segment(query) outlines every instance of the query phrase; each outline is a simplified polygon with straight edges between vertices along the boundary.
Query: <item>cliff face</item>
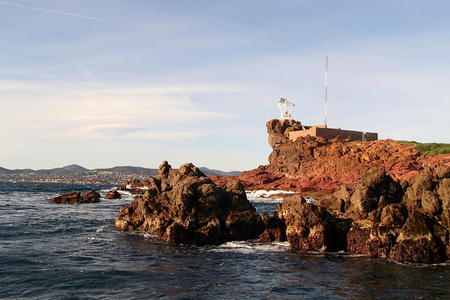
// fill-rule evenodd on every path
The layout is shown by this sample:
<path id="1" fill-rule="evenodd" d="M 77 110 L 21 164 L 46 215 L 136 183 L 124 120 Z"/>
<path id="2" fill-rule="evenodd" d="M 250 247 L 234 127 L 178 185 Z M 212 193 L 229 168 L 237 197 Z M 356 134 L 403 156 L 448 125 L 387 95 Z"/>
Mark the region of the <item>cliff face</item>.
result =
<path id="1" fill-rule="evenodd" d="M 409 180 L 416 175 L 423 166 L 424 160 L 419 151 L 410 145 L 403 144 L 390 140 L 383 140 L 368 142 L 351 142 L 345 139 L 336 138 L 328 140 L 318 137 L 311 137 L 301 138 L 294 141 L 289 140 L 289 132 L 296 129 L 298 125 L 297 121 L 273 120 L 266 123 L 269 136 L 269 143 L 274 150 L 268 158 L 274 172 L 293 178 L 306 181 L 313 179 L 320 181 L 327 181 L 344 184 L 354 184 L 362 174 L 372 167 L 378 165 L 383 166 L 394 179 Z"/>
<path id="2" fill-rule="evenodd" d="M 275 120 L 267 121 L 268 141 L 273 150 L 269 157 L 269 165 L 261 166 L 256 169 L 244 172 L 237 177 L 248 189 L 282 189 L 302 191 L 318 189 L 333 190 L 342 185 L 350 186 L 355 184 L 364 172 L 375 166 L 382 166 L 393 179 L 403 181 L 409 181 L 426 167 L 441 164 L 450 165 L 450 155 L 443 155 L 431 158 L 420 154 L 418 150 L 412 146 L 391 140 L 382 140 L 367 142 L 352 141 L 344 138 L 337 138 L 326 140 L 320 137 L 309 137 L 300 138 L 295 141 L 289 140 L 289 132 L 301 129 L 301 124 L 293 120 Z"/>

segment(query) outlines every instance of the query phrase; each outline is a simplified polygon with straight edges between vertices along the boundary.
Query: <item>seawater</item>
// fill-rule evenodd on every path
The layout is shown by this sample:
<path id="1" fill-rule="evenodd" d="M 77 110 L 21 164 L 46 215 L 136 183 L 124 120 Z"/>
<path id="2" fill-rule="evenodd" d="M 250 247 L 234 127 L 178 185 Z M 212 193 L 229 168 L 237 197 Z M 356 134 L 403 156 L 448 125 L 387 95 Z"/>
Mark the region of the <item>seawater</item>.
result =
<path id="1" fill-rule="evenodd" d="M 0 299 L 7 299 L 341 299 L 448 299 L 450 294 L 449 265 L 422 266 L 397 264 L 393 262 L 361 256 L 349 256 L 344 254 L 292 253 L 286 243 L 261 244 L 254 242 L 233 242 L 218 246 L 198 247 L 163 244 L 144 234 L 119 232 L 114 229 L 114 221 L 120 207 L 129 203 L 133 197 L 124 193 L 122 200 L 103 200 L 98 204 L 68 205 L 49 204 L 47 199 L 62 193 L 78 190 L 106 190 L 113 186 L 60 184 L 24 183 L 0 183 Z M 258 210 L 269 211 L 274 209 L 277 201 L 258 199 L 253 202 Z"/>

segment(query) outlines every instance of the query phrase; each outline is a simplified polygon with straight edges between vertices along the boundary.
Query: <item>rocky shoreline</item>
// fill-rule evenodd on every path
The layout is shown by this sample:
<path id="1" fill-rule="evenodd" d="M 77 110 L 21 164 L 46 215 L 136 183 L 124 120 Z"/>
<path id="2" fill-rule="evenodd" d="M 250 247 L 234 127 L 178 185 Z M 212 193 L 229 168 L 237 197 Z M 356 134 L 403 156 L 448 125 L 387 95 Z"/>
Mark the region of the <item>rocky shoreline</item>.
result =
<path id="1" fill-rule="evenodd" d="M 294 120 L 272 120 L 267 123 L 269 142 L 273 149 L 269 158 L 270 164 L 235 176 L 206 176 L 200 169 L 189 163 L 174 169 L 165 161 L 160 165 L 157 176 L 141 180 L 131 180 L 117 190 L 128 191 L 136 196 L 130 205 L 122 207 L 114 223 L 117 230 L 145 232 L 166 243 L 204 245 L 251 239 L 263 242 L 288 241 L 293 251 L 300 252 L 310 251 L 327 252 L 343 251 L 350 254 L 359 254 L 405 262 L 433 264 L 447 261 L 450 257 L 450 154 L 431 158 L 420 154 L 415 148 L 390 140 L 366 142 L 354 142 L 341 138 L 326 140 L 322 138 L 309 136 L 293 141 L 289 140 L 288 133 L 302 125 Z M 258 214 L 247 198 L 245 189 L 285 190 L 298 192 L 283 197 L 283 202 L 278 205 L 273 215 Z M 96 198 L 73 193 L 55 198 L 54 203 L 86 203 L 85 198 Z M 105 198 L 113 199 L 121 196 L 115 189 L 105 194 Z M 305 197 L 316 199 L 307 202 Z"/>
<path id="2" fill-rule="evenodd" d="M 165 161 L 160 167 L 160 172 L 158 176 L 147 179 L 152 185 L 147 186 L 143 195 L 138 195 L 131 204 L 122 208 L 116 220 L 116 229 L 126 231 L 141 231 L 149 233 L 156 238 L 169 243 L 202 245 L 207 244 L 218 244 L 230 241 L 257 239 L 261 242 L 288 241 L 293 251 L 301 252 L 308 251 L 329 252 L 344 251 L 350 254 L 363 254 L 374 257 L 386 258 L 404 262 L 423 263 L 437 263 L 446 261 L 450 256 L 449 230 L 450 182 L 450 167 L 444 166 L 426 169 L 410 182 L 401 184 L 393 179 L 382 167 L 374 167 L 364 174 L 358 184 L 351 188 L 343 187 L 333 193 L 323 193 L 324 197 L 316 198 L 316 203 L 308 203 L 301 194 L 287 195 L 272 216 L 257 213 L 246 197 L 244 187 L 237 181 L 229 181 L 220 187 L 191 164 L 182 165 L 179 169 L 173 169 Z"/>

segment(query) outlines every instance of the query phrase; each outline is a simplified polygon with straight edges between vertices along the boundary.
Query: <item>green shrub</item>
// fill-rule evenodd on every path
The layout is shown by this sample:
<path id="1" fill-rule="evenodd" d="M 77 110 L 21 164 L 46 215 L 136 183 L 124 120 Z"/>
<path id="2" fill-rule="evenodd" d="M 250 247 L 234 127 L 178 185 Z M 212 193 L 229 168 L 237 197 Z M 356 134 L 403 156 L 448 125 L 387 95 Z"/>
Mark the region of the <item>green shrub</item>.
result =
<path id="1" fill-rule="evenodd" d="M 431 155 L 431 156 L 450 153 L 450 144 L 440 143 L 421 143 L 413 141 L 400 141 L 400 143 L 410 144 L 414 146 L 416 148 L 423 154 Z"/>

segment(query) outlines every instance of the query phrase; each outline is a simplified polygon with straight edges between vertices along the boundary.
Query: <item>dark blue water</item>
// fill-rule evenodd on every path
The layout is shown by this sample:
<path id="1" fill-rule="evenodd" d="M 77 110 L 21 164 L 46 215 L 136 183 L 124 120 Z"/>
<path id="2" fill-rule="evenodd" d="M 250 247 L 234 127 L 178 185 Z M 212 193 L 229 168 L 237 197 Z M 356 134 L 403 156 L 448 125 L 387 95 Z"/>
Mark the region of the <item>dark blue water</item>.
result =
<path id="1" fill-rule="evenodd" d="M 450 291 L 449 265 L 425 267 L 401 265 L 391 262 L 363 257 L 351 257 L 344 255 L 294 254 L 289 251 L 286 244 L 275 244 L 265 245 L 248 242 L 234 243 L 213 247 L 191 247 L 166 245 L 155 241 L 144 235 L 116 232 L 113 223 L 120 206 L 129 203 L 131 197 L 121 200 L 105 200 L 97 204 L 71 205 L 49 204 L 46 199 L 61 193 L 76 190 L 105 189 L 109 186 L 90 186 L 59 184 L 21 184 L 0 183 L 0 298 L 7 299 L 253 299 L 449 299 Z M 256 208 L 267 210 L 276 204 L 255 203 Z"/>

